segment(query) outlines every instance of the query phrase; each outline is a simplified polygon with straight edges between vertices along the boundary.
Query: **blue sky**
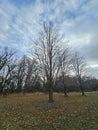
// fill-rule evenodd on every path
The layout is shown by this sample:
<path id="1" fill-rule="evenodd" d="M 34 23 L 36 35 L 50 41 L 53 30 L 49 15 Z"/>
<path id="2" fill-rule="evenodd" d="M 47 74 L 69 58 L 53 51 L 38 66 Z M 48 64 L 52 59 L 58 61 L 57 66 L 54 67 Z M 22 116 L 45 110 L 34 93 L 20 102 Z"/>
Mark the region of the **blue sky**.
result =
<path id="1" fill-rule="evenodd" d="M 98 0 L 0 0 L 0 47 L 8 46 L 14 48 L 18 50 L 20 54 L 26 53 L 28 49 L 32 46 L 33 41 L 37 34 L 38 30 L 40 30 L 40 26 L 43 22 L 48 20 L 53 22 L 58 26 L 59 26 L 61 30 L 65 33 L 66 39 L 69 40 L 70 47 L 71 45 L 74 51 L 75 50 L 79 51 L 82 56 L 83 54 L 85 58 L 89 67 L 89 74 L 98 78 L 98 26 Z"/>

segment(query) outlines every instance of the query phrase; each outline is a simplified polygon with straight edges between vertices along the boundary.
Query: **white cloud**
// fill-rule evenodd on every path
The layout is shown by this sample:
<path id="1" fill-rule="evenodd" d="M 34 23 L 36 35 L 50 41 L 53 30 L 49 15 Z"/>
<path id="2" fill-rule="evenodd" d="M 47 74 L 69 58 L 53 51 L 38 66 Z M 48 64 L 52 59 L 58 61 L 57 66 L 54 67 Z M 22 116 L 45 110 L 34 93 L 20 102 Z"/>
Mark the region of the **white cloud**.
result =
<path id="1" fill-rule="evenodd" d="M 91 68 L 95 68 L 98 67 L 98 64 L 93 64 L 95 65 L 90 65 Z"/>
<path id="2" fill-rule="evenodd" d="M 43 3 L 41 0 L 37 0 L 34 2 L 28 5 L 22 6 L 21 4 L 21 8 L 18 8 L 16 4 L 11 3 L 7 0 L 2 0 L 2 3 L 0 0 L 0 46 L 8 46 L 17 48 L 20 51 L 25 53 L 32 44 L 33 43 L 33 39 L 37 37 L 37 32 L 40 30 L 41 24 L 44 21 L 50 20 L 54 22 L 61 28 L 62 32 L 64 32 L 66 37 L 65 39 L 69 40 L 69 42 L 72 46 L 74 50 L 78 50 L 83 54 L 84 54 L 87 59 L 89 64 L 92 65 L 91 61 L 95 62 L 98 59 L 93 57 L 97 57 L 97 56 L 96 49 L 91 49 L 93 48 L 97 48 L 97 44 L 98 38 L 97 36 L 98 32 L 98 0 L 61 0 L 47 1 L 47 0 Z M 95 54 L 90 55 L 90 51 Z M 89 52 L 87 51 L 90 50 Z"/>

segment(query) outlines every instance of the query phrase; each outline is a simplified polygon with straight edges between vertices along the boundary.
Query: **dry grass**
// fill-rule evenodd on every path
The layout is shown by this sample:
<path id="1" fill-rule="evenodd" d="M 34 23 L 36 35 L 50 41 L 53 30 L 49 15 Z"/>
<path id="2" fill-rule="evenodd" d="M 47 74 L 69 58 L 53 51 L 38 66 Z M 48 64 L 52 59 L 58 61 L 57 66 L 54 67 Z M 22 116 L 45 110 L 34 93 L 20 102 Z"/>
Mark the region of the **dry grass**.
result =
<path id="1" fill-rule="evenodd" d="M 69 94 L 69 97 L 64 98 L 63 94 L 59 93 L 60 94 L 56 93 L 54 94 L 54 98 L 55 102 L 52 104 L 50 104 L 47 102 L 48 96 L 47 94 L 39 93 L 37 93 L 33 94 L 26 94 L 24 97 L 23 94 L 16 94 L 8 95 L 6 98 L 0 97 L 0 130 L 83 130 L 98 130 L 98 125 L 95 124 L 98 123 L 98 115 L 97 117 L 98 111 L 98 93 L 88 93 L 86 97 L 82 97 L 80 93 L 73 93 Z M 83 128 L 82 126 L 83 124 Z"/>

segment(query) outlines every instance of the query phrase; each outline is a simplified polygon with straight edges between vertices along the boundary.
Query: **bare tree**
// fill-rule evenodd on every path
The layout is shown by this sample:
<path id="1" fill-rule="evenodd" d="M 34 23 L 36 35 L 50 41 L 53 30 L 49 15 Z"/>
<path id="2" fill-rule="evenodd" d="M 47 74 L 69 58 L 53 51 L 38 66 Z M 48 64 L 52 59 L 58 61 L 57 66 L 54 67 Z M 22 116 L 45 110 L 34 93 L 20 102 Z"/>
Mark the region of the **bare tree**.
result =
<path id="1" fill-rule="evenodd" d="M 36 84 L 36 80 L 37 80 L 39 73 L 38 75 L 37 65 L 37 61 L 28 57 L 26 59 L 26 70 L 27 68 L 26 72 L 25 85 L 24 86 L 26 90 L 32 90 L 33 88 L 32 87 Z"/>
<path id="2" fill-rule="evenodd" d="M 26 56 L 24 55 L 18 63 L 17 70 L 16 71 L 18 72 L 16 72 L 17 86 L 17 91 L 20 92 L 21 91 L 25 80 L 26 70 Z"/>
<path id="3" fill-rule="evenodd" d="M 67 96 L 67 90 L 66 81 L 66 77 L 69 73 L 70 69 L 70 63 L 71 65 L 70 61 L 70 57 L 68 51 L 69 53 L 69 49 L 67 45 L 66 44 L 66 49 L 64 49 L 58 54 L 59 60 L 59 64 L 60 66 L 59 71 L 61 78 L 63 86 L 63 88 L 65 96 Z"/>
<path id="4" fill-rule="evenodd" d="M 83 57 L 81 56 L 76 52 L 73 56 L 72 60 L 72 64 L 74 72 L 77 78 L 79 85 L 80 88 L 83 96 L 85 95 L 82 84 L 82 77 L 83 75 L 86 70 L 86 64 Z"/>
<path id="5" fill-rule="evenodd" d="M 33 55 L 34 53 L 34 56 L 37 60 L 39 64 L 40 69 L 42 73 L 42 75 L 46 76 L 43 78 L 46 79 L 47 89 L 48 87 L 49 98 L 49 102 L 53 102 L 53 90 L 54 80 L 56 76 L 56 74 L 58 71 L 59 62 L 57 57 L 59 56 L 57 55 L 60 50 L 60 46 L 62 43 L 62 37 L 59 33 L 57 29 L 54 27 L 52 23 L 45 23 L 43 26 L 43 27 L 42 31 L 40 31 L 38 40 L 34 42 L 35 44 L 35 48 L 33 45 L 34 50 Z"/>
<path id="6" fill-rule="evenodd" d="M 16 52 L 13 50 L 8 48 L 8 47 L 4 47 L 6 48 L 0 50 L 0 70 L 2 70 L 2 69 L 11 59 Z"/>
<path id="7" fill-rule="evenodd" d="M 15 51 L 11 49 L 7 48 L 5 48 L 1 50 L 0 55 L 0 75 L 2 78 L 1 77 L 0 88 L 0 93 L 2 93 L 5 87 L 6 87 L 10 84 L 11 78 L 11 74 L 15 67 L 15 62 L 12 61 L 14 61 L 14 57 L 13 57 L 15 53 Z"/>

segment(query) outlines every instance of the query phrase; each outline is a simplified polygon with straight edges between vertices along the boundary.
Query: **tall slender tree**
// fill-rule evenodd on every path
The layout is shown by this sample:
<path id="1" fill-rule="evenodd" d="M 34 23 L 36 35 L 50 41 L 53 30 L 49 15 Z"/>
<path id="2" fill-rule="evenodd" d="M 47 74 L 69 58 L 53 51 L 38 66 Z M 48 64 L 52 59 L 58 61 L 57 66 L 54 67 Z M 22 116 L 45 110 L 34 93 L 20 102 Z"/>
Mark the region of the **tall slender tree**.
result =
<path id="1" fill-rule="evenodd" d="M 86 70 L 86 64 L 84 60 L 83 56 L 81 56 L 76 52 L 73 56 L 72 61 L 73 69 L 78 81 L 79 85 L 80 88 L 83 96 L 85 95 L 84 90 L 82 84 L 82 77 L 84 73 Z"/>
<path id="2" fill-rule="evenodd" d="M 42 75 L 45 75 L 46 82 L 48 90 L 49 96 L 49 102 L 53 102 L 54 101 L 53 98 L 53 89 L 54 81 L 56 74 L 58 71 L 59 62 L 57 56 L 58 58 L 58 54 L 60 50 L 60 47 L 62 43 L 62 37 L 59 32 L 57 28 L 51 23 L 44 23 L 43 26 L 42 30 L 40 31 L 38 39 L 33 43 L 35 43 L 35 47 L 33 46 L 34 49 L 33 54 L 35 55 L 33 55 L 37 60 L 42 73 L 45 73 Z"/>
<path id="3" fill-rule="evenodd" d="M 63 86 L 63 88 L 65 96 L 67 96 L 67 88 L 66 81 L 66 77 L 69 73 L 70 69 L 70 62 L 71 64 L 70 60 L 70 56 L 68 52 L 69 52 L 69 49 L 67 45 L 66 48 L 62 50 L 58 56 L 59 58 L 59 62 L 60 68 L 59 66 L 59 71 L 61 78 Z"/>

